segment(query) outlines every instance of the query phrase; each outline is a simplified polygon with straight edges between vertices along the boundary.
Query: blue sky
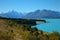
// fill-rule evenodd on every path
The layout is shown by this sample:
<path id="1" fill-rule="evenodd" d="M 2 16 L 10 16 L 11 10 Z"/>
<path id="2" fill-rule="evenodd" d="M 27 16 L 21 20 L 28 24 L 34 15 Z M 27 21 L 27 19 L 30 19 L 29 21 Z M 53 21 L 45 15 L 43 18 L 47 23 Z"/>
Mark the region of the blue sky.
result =
<path id="1" fill-rule="evenodd" d="M 6 12 L 14 10 L 20 12 L 29 12 L 34 11 L 40 9 L 40 10 L 45 9 L 49 10 L 60 11 L 60 0 L 0 0 L 0 12 Z"/>

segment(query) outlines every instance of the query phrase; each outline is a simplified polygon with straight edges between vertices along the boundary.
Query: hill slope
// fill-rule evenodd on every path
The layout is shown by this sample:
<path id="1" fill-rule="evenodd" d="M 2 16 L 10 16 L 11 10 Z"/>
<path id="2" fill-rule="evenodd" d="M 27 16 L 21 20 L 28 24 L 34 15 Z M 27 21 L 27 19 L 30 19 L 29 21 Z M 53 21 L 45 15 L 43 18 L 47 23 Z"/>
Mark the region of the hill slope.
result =
<path id="1" fill-rule="evenodd" d="M 31 28 L 31 26 L 27 25 L 23 25 L 11 20 L 5 19 L 0 19 L 0 40 L 60 40 L 60 34 L 57 32 L 50 33 L 44 32 L 40 30 L 39 30 L 35 27 L 36 28 Z"/>

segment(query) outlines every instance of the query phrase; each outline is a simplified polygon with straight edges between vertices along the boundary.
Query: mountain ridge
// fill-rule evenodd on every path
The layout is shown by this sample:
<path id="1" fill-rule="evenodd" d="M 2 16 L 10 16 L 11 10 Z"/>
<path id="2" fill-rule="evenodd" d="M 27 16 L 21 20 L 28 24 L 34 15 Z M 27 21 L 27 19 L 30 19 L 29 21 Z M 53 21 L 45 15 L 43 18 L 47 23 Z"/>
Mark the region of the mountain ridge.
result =
<path id="1" fill-rule="evenodd" d="M 1 14 L 0 15 L 1 16 L 9 18 L 20 18 L 24 15 L 21 13 L 19 13 L 15 11 L 10 11 L 12 12 L 9 12 Z"/>
<path id="2" fill-rule="evenodd" d="M 41 19 L 49 19 L 52 18 L 50 19 L 54 18 L 52 19 L 56 18 L 60 18 L 60 12 L 48 10 L 36 10 L 36 11 L 29 13 L 24 17 L 26 18 L 30 18 Z"/>
<path id="3" fill-rule="evenodd" d="M 13 11 L 5 13 L 2 14 L 1 12 L 0 16 L 1 16 L 9 18 L 18 18 L 31 19 L 60 19 L 60 12 L 56 11 L 48 10 L 45 9 L 41 10 L 37 10 L 33 12 L 25 13 L 27 14 L 16 12 L 17 11 Z"/>

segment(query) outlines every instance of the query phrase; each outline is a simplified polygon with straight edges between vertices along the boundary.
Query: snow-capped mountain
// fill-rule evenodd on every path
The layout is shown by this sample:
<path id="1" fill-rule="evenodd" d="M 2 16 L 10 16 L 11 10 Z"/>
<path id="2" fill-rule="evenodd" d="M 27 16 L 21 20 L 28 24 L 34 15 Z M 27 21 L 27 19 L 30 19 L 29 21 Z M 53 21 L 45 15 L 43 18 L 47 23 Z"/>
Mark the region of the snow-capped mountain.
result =
<path id="1" fill-rule="evenodd" d="M 9 18 L 20 18 L 24 15 L 21 13 L 19 13 L 15 11 L 10 11 L 12 12 L 2 13 L 0 15 L 1 16 Z"/>

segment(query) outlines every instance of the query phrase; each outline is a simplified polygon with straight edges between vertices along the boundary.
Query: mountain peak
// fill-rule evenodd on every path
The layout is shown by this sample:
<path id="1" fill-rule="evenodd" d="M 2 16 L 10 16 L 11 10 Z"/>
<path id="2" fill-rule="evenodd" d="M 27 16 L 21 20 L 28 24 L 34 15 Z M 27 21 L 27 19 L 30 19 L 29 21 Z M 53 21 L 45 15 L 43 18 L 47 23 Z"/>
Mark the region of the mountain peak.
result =
<path id="1" fill-rule="evenodd" d="M 36 10 L 35 13 L 39 13 L 40 11 L 41 10 Z"/>
<path id="2" fill-rule="evenodd" d="M 2 14 L 0 14 L 0 16 L 10 18 L 20 18 L 24 15 L 21 13 L 19 13 L 13 10 L 6 13 Z"/>
<path id="3" fill-rule="evenodd" d="M 6 13 L 19 13 L 17 11 L 13 10 L 8 12 Z"/>
<path id="4" fill-rule="evenodd" d="M 45 9 L 42 9 L 44 10 L 40 10 L 43 11 L 49 11 Z"/>
<path id="5" fill-rule="evenodd" d="M 60 18 L 60 12 L 49 10 L 44 9 L 42 10 L 37 10 L 33 12 L 28 13 L 25 15 L 24 15 L 21 13 L 19 13 L 13 10 L 3 14 L 0 14 L 0 16 L 4 17 L 13 18 L 30 18 L 31 20 L 31 18 L 35 19 L 48 18 L 48 19 L 51 18 Z"/>
<path id="6" fill-rule="evenodd" d="M 58 12 L 50 10 L 42 9 L 44 10 L 36 10 L 35 12 L 31 13 L 29 13 L 28 17 L 27 15 L 24 17 L 29 18 L 40 19 L 50 19 L 54 18 L 52 19 L 56 18 L 60 18 L 60 12 Z"/>

